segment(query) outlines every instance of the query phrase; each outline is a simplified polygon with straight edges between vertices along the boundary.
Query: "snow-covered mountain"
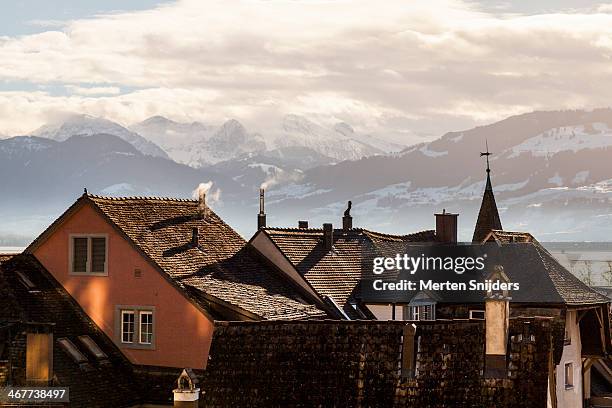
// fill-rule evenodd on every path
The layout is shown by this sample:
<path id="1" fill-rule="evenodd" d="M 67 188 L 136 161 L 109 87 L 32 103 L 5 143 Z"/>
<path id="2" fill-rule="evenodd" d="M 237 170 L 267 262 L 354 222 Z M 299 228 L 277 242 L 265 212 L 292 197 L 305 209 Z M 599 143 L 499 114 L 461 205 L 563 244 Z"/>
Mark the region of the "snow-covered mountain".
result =
<path id="1" fill-rule="evenodd" d="M 270 193 L 270 212 L 286 218 L 289 211 L 309 215 L 315 225 L 332 216 L 339 217 L 348 200 L 353 200 L 356 225 L 362 225 L 390 232 L 412 231 L 432 227 L 432 214 L 443 209 L 459 213 L 462 239 L 470 239 L 484 187 L 484 162 L 479 156 L 487 139 L 493 155 L 491 162 L 493 183 L 504 227 L 511 230 L 529 230 L 542 240 L 609 240 L 612 230 L 612 168 L 609 163 L 612 156 L 612 109 L 590 111 L 536 112 L 512 117 L 494 124 L 460 132 L 451 132 L 434 141 L 413 146 L 398 154 L 363 158 L 359 160 L 314 168 L 306 171 L 300 180 L 276 186 Z"/>
<path id="2" fill-rule="evenodd" d="M 92 136 L 102 134 L 107 134 L 116 136 L 128 142 L 143 154 L 157 157 L 168 158 L 167 153 L 161 148 L 153 142 L 146 139 L 139 135 L 116 123 L 106 119 L 82 114 L 84 115 L 71 115 L 64 119 L 50 124 L 44 125 L 30 133 L 30 136 L 36 136 L 50 139 L 58 141 L 64 141 L 73 136 Z"/>
<path id="3" fill-rule="evenodd" d="M 191 167 L 168 160 L 144 155 L 131 144 L 111 135 L 96 134 L 91 137 L 75 137 L 59 142 L 48 138 L 26 137 L 0 140 L 0 214 L 6 219 L 19 219 L 12 230 L 0 231 L 0 235 L 21 231 L 27 222 L 14 214 L 26 217 L 34 211 L 59 211 L 72 201 L 76 192 L 85 186 L 104 194 L 144 195 L 149 194 L 189 196 L 196 182 L 213 181 L 222 187 L 223 210 L 228 214 L 227 220 L 247 237 L 253 232 L 257 210 L 257 190 L 262 183 L 267 186 L 267 212 L 270 225 L 295 225 L 298 219 L 307 219 L 314 226 L 331 221 L 339 223 L 347 200 L 353 200 L 354 225 L 397 233 L 433 228 L 433 213 L 443 209 L 459 213 L 460 238 L 470 240 L 484 186 L 485 164 L 479 156 L 487 140 L 493 155 L 491 159 L 493 185 L 504 228 L 511 230 L 528 230 L 541 240 L 609 240 L 612 231 L 612 108 L 590 111 L 535 112 L 516 116 L 489 125 L 447 134 L 433 141 L 408 147 L 400 152 L 382 153 L 393 147 L 374 137 L 360 134 L 344 123 L 328 128 L 298 116 L 287 116 L 275 129 L 257 134 L 233 119 L 217 126 L 200 123 L 181 124 L 157 116 L 129 129 L 163 145 L 175 160 L 179 152 Z M 62 140 L 70 127 L 42 130 L 43 135 Z M 359 159 L 340 162 L 340 157 Z"/>
<path id="4" fill-rule="evenodd" d="M 131 130 L 154 142 L 163 148 L 173 160 L 194 167 L 204 167 L 237 159 L 241 160 L 246 156 L 289 148 L 305 148 L 334 162 L 358 159 L 367 156 L 389 152 L 399 151 L 404 147 L 370 135 L 357 133 L 347 123 L 340 123 L 330 128 L 319 125 L 302 116 L 286 115 L 278 126 L 256 132 L 249 130 L 239 121 L 232 119 L 218 126 L 209 125 L 199 122 L 185 123 L 175 122 L 160 116 L 153 117 L 130 127 Z"/>

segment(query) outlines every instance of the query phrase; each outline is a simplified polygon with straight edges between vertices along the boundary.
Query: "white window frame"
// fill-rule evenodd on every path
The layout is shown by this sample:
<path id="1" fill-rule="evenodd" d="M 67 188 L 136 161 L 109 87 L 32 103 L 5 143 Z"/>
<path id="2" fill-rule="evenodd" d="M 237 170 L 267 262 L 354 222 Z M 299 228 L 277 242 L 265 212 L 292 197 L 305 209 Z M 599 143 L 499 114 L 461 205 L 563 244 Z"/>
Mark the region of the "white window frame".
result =
<path id="1" fill-rule="evenodd" d="M 566 390 L 573 389 L 574 385 L 574 371 L 573 362 L 566 362 L 564 365 L 564 378 L 565 388 Z"/>
<path id="2" fill-rule="evenodd" d="M 153 329 L 154 325 L 153 318 L 153 311 L 151 310 L 140 310 L 139 313 L 139 343 L 148 345 L 152 344 L 153 336 Z M 151 341 L 145 342 L 147 341 L 143 341 L 143 322 L 142 315 L 146 315 L 150 316 L 150 323 L 151 331 L 150 333 L 151 337 Z"/>
<path id="3" fill-rule="evenodd" d="M 469 319 L 474 320 L 484 320 L 485 318 L 485 311 L 483 310 L 478 310 L 474 309 L 469 311 Z M 482 317 L 476 317 L 476 314 L 480 316 Z"/>
<path id="4" fill-rule="evenodd" d="M 109 243 L 109 238 L 108 234 L 70 234 L 69 237 L 69 275 L 86 276 L 108 276 Z M 105 238 L 105 249 L 104 272 L 91 272 L 92 256 L 92 238 Z M 86 272 L 74 271 L 74 238 L 87 238 L 87 251 Z"/>
<path id="5" fill-rule="evenodd" d="M 137 349 L 154 350 L 156 341 L 156 309 L 154 306 L 132 305 L 115 305 L 115 335 L 114 337 L 116 342 L 120 347 Z M 123 313 L 134 313 L 134 332 L 133 343 L 123 342 Z M 141 330 L 141 316 L 145 314 L 151 314 L 151 342 L 143 342 Z"/>
<path id="6" fill-rule="evenodd" d="M 137 331 L 136 324 L 137 320 L 136 318 L 136 314 L 134 310 L 121 310 L 121 319 L 120 324 L 121 328 L 120 331 L 121 343 L 126 344 L 133 344 L 136 337 Z M 129 315 L 133 317 L 132 321 L 133 329 L 130 333 L 124 330 L 124 316 Z M 126 341 L 124 335 L 131 333 L 132 341 Z"/>
<path id="7" fill-rule="evenodd" d="M 405 305 L 404 314 L 404 320 L 411 321 L 435 321 L 435 313 L 436 313 L 435 309 L 436 303 L 431 303 L 431 304 L 409 305 L 411 304 Z M 423 319 L 426 315 L 425 309 L 430 306 L 431 316 L 427 319 Z"/>

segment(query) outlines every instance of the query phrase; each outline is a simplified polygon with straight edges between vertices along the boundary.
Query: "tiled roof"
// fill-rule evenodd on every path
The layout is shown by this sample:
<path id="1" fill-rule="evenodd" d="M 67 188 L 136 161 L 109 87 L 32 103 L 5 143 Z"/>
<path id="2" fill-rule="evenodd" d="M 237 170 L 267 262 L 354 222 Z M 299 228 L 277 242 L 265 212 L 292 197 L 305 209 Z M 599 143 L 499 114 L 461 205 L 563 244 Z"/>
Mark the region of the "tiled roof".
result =
<path id="1" fill-rule="evenodd" d="M 498 230 L 492 230 L 486 239 L 495 241 L 501 243 L 519 243 L 538 242 L 530 233 L 525 232 L 521 232 Z"/>
<path id="2" fill-rule="evenodd" d="M 132 380 L 130 364 L 112 342 L 96 326 L 69 295 L 37 261 L 32 255 L 21 255 L 0 256 L 0 331 L 8 324 L 21 324 L 30 326 L 43 324 L 52 325 L 54 339 L 67 338 L 73 342 L 88 359 L 87 367 L 82 368 L 54 341 L 53 358 L 54 386 L 68 386 L 70 390 L 70 407 L 83 407 L 134 406 L 141 402 L 141 394 L 137 384 Z M 106 363 L 98 363 L 85 349 L 81 348 L 77 336 L 88 335 L 108 357 Z M 19 272 L 35 285 L 33 290 L 28 290 L 20 280 Z"/>
<path id="3" fill-rule="evenodd" d="M 538 242 L 534 246 L 538 252 L 552 282 L 558 294 L 563 300 L 565 304 L 574 305 L 608 303 L 610 300 L 606 297 L 587 285 L 577 278 L 565 268 L 543 247 Z"/>
<path id="4" fill-rule="evenodd" d="M 82 199 L 90 201 L 107 217 L 143 252 L 196 301 L 205 306 L 204 298 L 210 296 L 262 319 L 303 319 L 321 317 L 326 313 L 312 305 L 303 303 L 294 290 L 275 276 L 273 272 L 256 258 L 250 255 L 245 247 L 246 241 L 208 207 L 205 218 L 197 217 L 198 202 L 194 200 L 143 197 L 111 198 L 85 194 Z M 193 227 L 198 229 L 198 247 L 192 244 Z"/>
<path id="5" fill-rule="evenodd" d="M 334 243 L 332 251 L 325 251 L 322 243 L 323 231 L 319 229 L 297 229 L 267 228 L 263 230 L 285 255 L 298 271 L 319 294 L 332 297 L 345 311 L 350 310 L 346 303 L 358 292 L 358 283 L 364 272 L 372 272 L 372 257 L 405 252 L 422 242 L 433 242 L 435 237 L 433 230 L 405 236 L 381 234 L 361 229 L 355 229 L 345 232 L 340 229 L 334 230 Z M 577 306 L 582 305 L 608 303 L 608 299 L 580 281 L 555 260 L 529 233 L 517 232 L 495 231 L 496 243 L 458 246 L 459 250 L 476 254 L 486 254 L 491 264 L 502 265 L 511 282 L 520 283 L 520 290 L 512 293 L 512 302 L 523 303 Z M 483 302 L 485 292 L 471 291 L 463 292 L 453 291 L 435 292 L 441 302 L 460 303 Z M 490 272 L 459 275 L 451 271 L 446 272 L 436 271 L 437 281 L 465 282 L 471 279 L 483 282 Z M 412 294 L 406 292 L 408 300 Z M 417 280 L 423 277 L 414 275 Z M 443 245 L 439 250 L 444 251 Z"/>
<path id="6" fill-rule="evenodd" d="M 297 270 L 320 295 L 330 297 L 347 312 L 351 312 L 351 308 L 348 304 L 357 287 L 364 270 L 371 270 L 372 259 L 376 252 L 376 247 L 387 242 L 412 242 L 433 241 L 435 235 L 433 231 L 425 231 L 409 235 L 389 235 L 358 228 L 351 229 L 346 231 L 339 229 L 334 230 L 333 250 L 328 251 L 323 248 L 323 229 L 277 228 L 267 228 L 263 230 L 285 255 Z"/>

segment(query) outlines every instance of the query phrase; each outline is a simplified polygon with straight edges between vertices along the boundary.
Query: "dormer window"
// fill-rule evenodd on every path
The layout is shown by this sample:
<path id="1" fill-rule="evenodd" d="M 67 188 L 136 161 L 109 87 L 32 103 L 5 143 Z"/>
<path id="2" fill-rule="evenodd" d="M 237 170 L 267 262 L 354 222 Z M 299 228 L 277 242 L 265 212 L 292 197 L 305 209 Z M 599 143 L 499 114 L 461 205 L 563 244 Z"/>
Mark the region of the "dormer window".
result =
<path id="1" fill-rule="evenodd" d="M 70 240 L 70 256 L 71 274 L 82 275 L 88 274 L 93 275 L 108 275 L 107 265 L 108 261 L 108 239 L 107 235 L 80 235 L 71 235 Z"/>

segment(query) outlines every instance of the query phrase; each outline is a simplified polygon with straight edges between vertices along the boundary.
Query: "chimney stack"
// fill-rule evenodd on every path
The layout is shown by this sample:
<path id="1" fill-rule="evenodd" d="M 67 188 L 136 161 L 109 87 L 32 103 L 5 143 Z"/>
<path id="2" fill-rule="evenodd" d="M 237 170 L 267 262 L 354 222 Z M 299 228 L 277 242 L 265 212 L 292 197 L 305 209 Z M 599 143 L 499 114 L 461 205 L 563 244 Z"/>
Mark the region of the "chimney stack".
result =
<path id="1" fill-rule="evenodd" d="M 457 243 L 457 224 L 458 214 L 447 213 L 444 208 L 442 213 L 435 214 L 436 220 L 436 241 L 444 243 Z"/>
<path id="2" fill-rule="evenodd" d="M 298 228 L 301 229 L 308 229 L 309 225 L 308 221 L 301 220 L 299 221 L 298 222 Z"/>
<path id="3" fill-rule="evenodd" d="M 352 229 L 352 216 L 350 215 L 350 211 L 352 206 L 352 202 L 348 200 L 348 205 L 346 211 L 345 209 L 344 215 L 342 219 L 343 225 L 343 229 L 345 232 L 351 229 Z"/>
<path id="4" fill-rule="evenodd" d="M 203 189 L 200 189 L 199 193 L 198 194 L 198 216 L 201 218 L 205 218 L 207 214 L 206 193 Z"/>
<path id="5" fill-rule="evenodd" d="M 257 220 L 258 226 L 258 230 L 260 230 L 266 227 L 266 216 L 264 206 L 264 196 L 265 192 L 263 188 L 260 188 L 259 197 L 259 204 L 260 208 Z"/>
<path id="6" fill-rule="evenodd" d="M 323 226 L 323 243 L 324 249 L 329 252 L 332 248 L 333 244 L 333 225 L 330 223 L 324 223 Z"/>
<path id="7" fill-rule="evenodd" d="M 196 248 L 199 246 L 199 231 L 198 227 L 193 227 L 192 230 L 192 246 Z"/>

